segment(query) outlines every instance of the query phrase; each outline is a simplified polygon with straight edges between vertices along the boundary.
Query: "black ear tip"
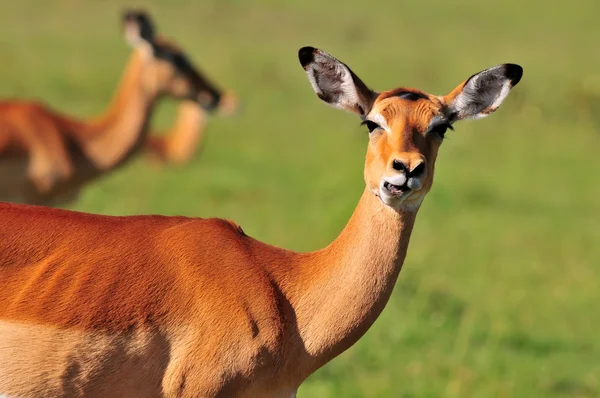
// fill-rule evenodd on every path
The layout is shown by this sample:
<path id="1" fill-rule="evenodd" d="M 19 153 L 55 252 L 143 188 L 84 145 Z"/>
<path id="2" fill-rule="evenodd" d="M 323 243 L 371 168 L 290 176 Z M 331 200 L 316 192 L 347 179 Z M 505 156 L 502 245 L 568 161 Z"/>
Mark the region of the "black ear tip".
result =
<path id="1" fill-rule="evenodd" d="M 139 30 L 139 34 L 141 38 L 147 41 L 151 41 L 154 39 L 155 31 L 155 27 L 152 18 L 148 12 L 142 9 L 135 9 L 127 8 L 122 11 L 123 24 L 136 24 Z"/>
<path id="2" fill-rule="evenodd" d="M 520 65 L 514 64 L 505 64 L 505 73 L 506 77 L 510 80 L 513 87 L 518 84 L 522 77 L 523 73 L 523 69 Z"/>
<path id="3" fill-rule="evenodd" d="M 141 23 L 145 23 L 149 24 L 152 23 L 152 19 L 149 13 L 143 9 L 124 8 L 121 13 L 123 20 L 128 21 L 135 21 Z"/>
<path id="4" fill-rule="evenodd" d="M 314 61 L 314 55 L 317 50 L 313 47 L 307 46 L 301 48 L 298 53 L 298 57 L 302 67 L 306 68 L 308 65 Z"/>

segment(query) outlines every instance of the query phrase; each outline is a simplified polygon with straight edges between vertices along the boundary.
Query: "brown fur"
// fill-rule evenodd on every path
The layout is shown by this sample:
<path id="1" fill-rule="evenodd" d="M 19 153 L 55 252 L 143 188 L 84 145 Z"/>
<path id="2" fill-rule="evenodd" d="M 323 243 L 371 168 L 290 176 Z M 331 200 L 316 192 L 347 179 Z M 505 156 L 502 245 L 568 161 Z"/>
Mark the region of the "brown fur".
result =
<path id="1" fill-rule="evenodd" d="M 372 113 L 385 114 L 391 133 L 371 133 L 365 168 L 367 186 L 348 224 L 332 244 L 316 252 L 298 253 L 274 247 L 245 235 L 238 226 L 226 220 L 152 216 L 109 217 L 31 206 L 0 203 L 0 344 L 0 393 L 24 397 L 45 396 L 141 396 L 194 397 L 291 397 L 309 375 L 356 342 L 370 327 L 386 305 L 403 264 L 419 204 L 433 181 L 433 165 L 442 139 L 422 134 L 431 119 L 445 103 L 444 97 L 413 101 L 383 94 L 373 99 Z M 397 209 L 383 203 L 373 188 L 397 155 L 409 162 L 419 158 L 429 165 L 424 186 Z"/>

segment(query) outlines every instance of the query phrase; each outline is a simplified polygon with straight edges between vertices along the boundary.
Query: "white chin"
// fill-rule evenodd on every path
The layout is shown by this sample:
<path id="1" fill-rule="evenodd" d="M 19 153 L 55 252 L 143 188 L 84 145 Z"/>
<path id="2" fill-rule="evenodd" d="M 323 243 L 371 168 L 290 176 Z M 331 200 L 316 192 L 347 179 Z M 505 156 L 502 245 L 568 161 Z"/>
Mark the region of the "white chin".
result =
<path id="1" fill-rule="evenodd" d="M 387 205 L 391 207 L 397 207 L 402 204 L 405 200 L 410 194 L 410 192 L 405 192 L 401 194 L 397 195 L 393 195 L 381 188 L 379 192 L 379 197 L 382 202 Z"/>
<path id="2" fill-rule="evenodd" d="M 417 193 L 413 191 L 403 193 L 399 195 L 391 195 L 386 191 L 380 188 L 379 196 L 380 200 L 386 205 L 392 208 L 399 210 L 412 210 L 416 209 L 421 205 L 423 197 Z"/>

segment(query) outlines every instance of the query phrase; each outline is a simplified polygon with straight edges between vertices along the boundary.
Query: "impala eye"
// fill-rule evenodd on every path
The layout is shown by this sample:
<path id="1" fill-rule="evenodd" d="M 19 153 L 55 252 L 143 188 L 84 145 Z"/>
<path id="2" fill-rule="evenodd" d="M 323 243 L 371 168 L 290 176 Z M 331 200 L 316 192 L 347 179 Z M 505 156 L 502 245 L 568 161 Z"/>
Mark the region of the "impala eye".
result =
<path id="1" fill-rule="evenodd" d="M 378 124 L 374 122 L 369 120 L 366 120 L 362 122 L 361 125 L 366 125 L 370 133 L 379 128 L 381 128 Z"/>
<path id="2" fill-rule="evenodd" d="M 441 124 L 434 127 L 430 130 L 432 134 L 433 133 L 436 134 L 441 138 L 443 139 L 447 130 L 448 129 L 453 130 L 452 126 L 449 124 Z"/>

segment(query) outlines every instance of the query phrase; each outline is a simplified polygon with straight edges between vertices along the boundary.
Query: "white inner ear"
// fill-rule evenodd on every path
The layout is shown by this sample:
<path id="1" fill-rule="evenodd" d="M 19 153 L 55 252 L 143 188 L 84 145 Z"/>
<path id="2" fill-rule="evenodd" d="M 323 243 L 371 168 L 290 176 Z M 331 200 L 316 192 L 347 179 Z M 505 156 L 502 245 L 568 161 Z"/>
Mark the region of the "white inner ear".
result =
<path id="1" fill-rule="evenodd" d="M 353 107 L 360 103 L 360 99 L 357 92 L 356 87 L 353 80 L 350 72 L 346 68 L 339 64 L 341 71 L 341 75 L 342 80 L 341 89 L 345 95 L 339 99 L 344 102 L 347 107 Z"/>
<path id="2" fill-rule="evenodd" d="M 323 95 L 333 101 L 330 105 L 350 110 L 361 104 L 360 98 L 350 72 L 344 65 L 336 61 L 325 59 L 326 60 L 318 59 L 322 57 L 318 55 L 315 60 L 315 63 L 310 67 L 308 75 L 309 80 L 314 90 L 319 96 Z M 318 73 L 320 76 L 318 79 L 315 77 Z"/>
<path id="3" fill-rule="evenodd" d="M 486 117 L 497 110 L 497 109 L 508 95 L 511 89 L 510 82 L 507 78 L 506 81 L 499 92 L 495 91 L 490 91 L 482 94 L 479 98 L 475 99 L 485 103 L 492 103 L 492 104 L 479 112 L 471 115 L 467 114 L 465 118 L 474 120 Z M 494 93 L 499 93 L 494 97 Z"/>
<path id="4" fill-rule="evenodd" d="M 505 83 L 503 85 L 499 95 L 498 96 L 494 102 L 491 107 L 493 110 L 497 109 L 508 95 L 511 89 L 511 84 L 510 80 L 507 79 Z"/>
<path id="5" fill-rule="evenodd" d="M 502 103 L 508 95 L 511 89 L 511 81 L 505 77 L 500 87 L 484 87 L 480 87 L 480 80 L 484 74 L 495 73 L 494 69 L 500 68 L 495 67 L 472 77 L 463 90 L 455 99 L 453 108 L 459 115 L 459 119 L 478 119 L 487 116 L 495 111 Z M 482 107 L 484 109 L 476 109 Z"/>

